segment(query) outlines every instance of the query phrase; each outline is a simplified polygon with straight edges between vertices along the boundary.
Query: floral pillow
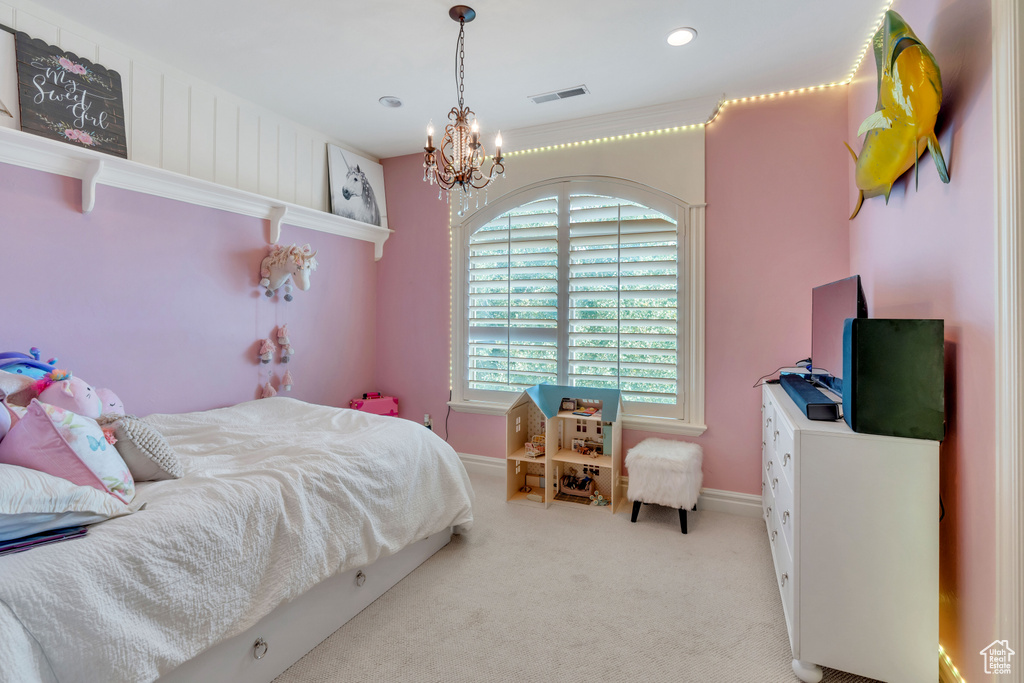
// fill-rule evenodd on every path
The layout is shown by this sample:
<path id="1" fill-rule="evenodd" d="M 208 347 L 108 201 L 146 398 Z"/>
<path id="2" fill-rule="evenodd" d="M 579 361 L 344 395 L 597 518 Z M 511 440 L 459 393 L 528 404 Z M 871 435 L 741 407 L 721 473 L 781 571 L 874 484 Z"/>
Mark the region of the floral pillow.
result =
<path id="1" fill-rule="evenodd" d="M 22 409 L 12 408 L 20 417 L 0 443 L 0 462 L 25 467 L 66 479 L 78 485 L 89 486 L 110 493 L 128 504 L 135 495 L 134 479 L 124 461 L 112 445 L 108 443 L 101 428 L 94 420 L 33 399 L 28 408 Z"/>

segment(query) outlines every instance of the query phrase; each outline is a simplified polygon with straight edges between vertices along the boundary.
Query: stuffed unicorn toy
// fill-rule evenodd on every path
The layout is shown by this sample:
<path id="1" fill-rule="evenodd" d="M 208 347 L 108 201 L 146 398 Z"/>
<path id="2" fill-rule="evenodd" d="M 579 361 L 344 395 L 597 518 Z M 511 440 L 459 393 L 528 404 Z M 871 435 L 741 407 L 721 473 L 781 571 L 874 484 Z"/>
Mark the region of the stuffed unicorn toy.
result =
<path id="1" fill-rule="evenodd" d="M 260 286 L 264 288 L 266 296 L 270 297 L 283 285 L 285 290 L 284 299 L 288 302 L 292 301 L 292 281 L 301 291 L 307 291 L 310 287 L 310 272 L 317 269 L 316 252 L 307 244 L 300 248 L 293 244 L 289 248 L 276 245 L 269 246 L 269 254 L 262 261 L 260 271 Z"/>

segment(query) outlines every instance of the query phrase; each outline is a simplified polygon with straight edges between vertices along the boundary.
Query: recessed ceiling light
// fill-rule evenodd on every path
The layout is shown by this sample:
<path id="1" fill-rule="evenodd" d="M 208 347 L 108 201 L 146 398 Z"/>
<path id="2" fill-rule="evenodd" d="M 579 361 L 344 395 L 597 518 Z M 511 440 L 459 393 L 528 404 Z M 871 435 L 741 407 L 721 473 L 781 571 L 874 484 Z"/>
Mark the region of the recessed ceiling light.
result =
<path id="1" fill-rule="evenodd" d="M 690 42 L 696 37 L 697 33 L 695 29 L 688 27 L 682 27 L 674 30 L 668 34 L 667 39 L 668 44 L 672 46 L 681 46 Z"/>
<path id="2" fill-rule="evenodd" d="M 383 106 L 390 108 L 396 108 L 401 107 L 403 103 L 400 98 L 393 96 L 384 96 L 379 99 L 379 103 Z"/>

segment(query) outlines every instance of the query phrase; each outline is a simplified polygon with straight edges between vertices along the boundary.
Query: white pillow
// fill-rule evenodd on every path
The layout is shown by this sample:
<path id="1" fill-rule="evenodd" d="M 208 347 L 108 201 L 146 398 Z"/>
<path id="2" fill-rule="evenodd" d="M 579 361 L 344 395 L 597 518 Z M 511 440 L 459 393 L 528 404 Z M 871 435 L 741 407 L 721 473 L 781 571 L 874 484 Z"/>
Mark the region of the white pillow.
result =
<path id="1" fill-rule="evenodd" d="M 91 524 L 130 513 L 131 509 L 115 497 L 90 486 L 79 486 L 67 480 L 38 471 L 14 465 L 0 464 L 0 541 L 23 537 L 52 529 Z"/>

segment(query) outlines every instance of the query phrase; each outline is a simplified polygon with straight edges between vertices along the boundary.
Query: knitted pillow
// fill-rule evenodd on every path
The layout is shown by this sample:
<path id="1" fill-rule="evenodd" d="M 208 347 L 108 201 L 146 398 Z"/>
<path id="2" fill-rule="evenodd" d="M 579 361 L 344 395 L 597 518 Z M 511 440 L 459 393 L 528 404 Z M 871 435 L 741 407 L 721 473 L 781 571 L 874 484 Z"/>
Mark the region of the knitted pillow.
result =
<path id="1" fill-rule="evenodd" d="M 125 416 L 117 419 L 114 423 L 115 434 L 117 441 L 115 445 L 136 481 L 150 481 L 182 478 L 183 470 L 177 456 L 164 437 L 151 426 L 138 418 L 130 416 Z"/>

